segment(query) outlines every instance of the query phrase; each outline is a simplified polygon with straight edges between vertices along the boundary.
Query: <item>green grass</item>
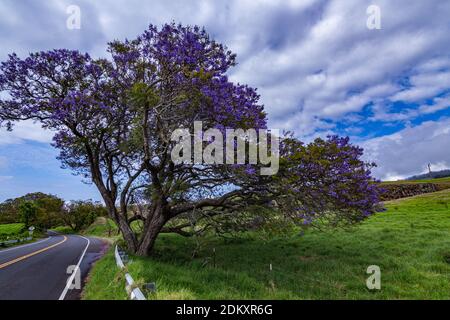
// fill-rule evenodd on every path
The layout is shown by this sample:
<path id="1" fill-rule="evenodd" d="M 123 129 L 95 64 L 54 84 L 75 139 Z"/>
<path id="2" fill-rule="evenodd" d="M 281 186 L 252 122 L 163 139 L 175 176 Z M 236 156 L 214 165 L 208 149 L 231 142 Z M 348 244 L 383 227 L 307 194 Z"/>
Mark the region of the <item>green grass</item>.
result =
<path id="1" fill-rule="evenodd" d="M 85 235 L 98 237 L 103 238 L 108 238 L 112 240 L 116 240 L 120 239 L 120 235 L 118 233 L 118 229 L 116 225 L 112 219 L 103 217 L 98 217 L 90 226 L 78 233 Z M 59 226 L 51 230 L 62 233 L 71 234 L 76 233 L 68 226 Z M 138 231 L 141 227 L 141 221 L 134 221 L 131 225 L 134 231 Z"/>
<path id="2" fill-rule="evenodd" d="M 8 236 L 18 234 L 22 232 L 24 227 L 24 224 L 22 223 L 14 223 L 10 224 L 0 224 L 0 235 L 4 235 Z"/>
<path id="3" fill-rule="evenodd" d="M 124 272 L 119 270 L 116 265 L 113 250 L 109 250 L 94 266 L 88 277 L 87 283 L 83 292 L 82 298 L 89 300 L 125 300 L 127 296 L 125 289 L 125 285 Z"/>
<path id="4" fill-rule="evenodd" d="M 91 225 L 84 230 L 79 231 L 81 232 L 76 232 L 69 226 L 64 226 L 66 225 L 56 227 L 50 230 L 64 234 L 73 234 L 78 233 L 84 235 L 97 237 L 104 238 L 109 238 L 113 240 L 119 239 L 117 232 L 118 228 L 111 219 L 103 217 L 98 217 Z"/>
<path id="5" fill-rule="evenodd" d="M 75 232 L 68 226 L 57 226 L 59 227 L 52 228 L 51 231 L 53 231 L 63 234 L 74 234 Z"/>
<path id="6" fill-rule="evenodd" d="M 24 227 L 24 223 L 14 223 L 10 224 L 0 224 L 0 243 L 2 243 L 0 246 L 1 248 L 8 247 L 12 247 L 21 245 L 35 241 L 43 237 L 43 233 L 36 229 L 33 234 L 33 239 L 28 241 L 24 241 L 12 244 L 5 245 L 1 242 L 6 240 L 21 239 L 28 237 L 29 235 L 28 231 Z"/>
<path id="7" fill-rule="evenodd" d="M 133 262 L 127 268 L 137 282 L 156 282 L 158 291 L 154 299 L 450 299 L 450 189 L 439 192 L 386 203 L 388 210 L 372 217 L 352 229 L 325 233 L 311 230 L 303 236 L 296 235 L 286 238 L 274 239 L 266 242 L 250 236 L 229 241 L 213 238 L 202 240 L 202 247 L 196 258 L 190 258 L 196 245 L 194 240 L 172 235 L 162 236 L 158 239 L 154 256 L 150 258 L 132 257 Z M 124 281 L 115 264 L 111 251 L 94 266 L 84 294 L 84 299 L 125 299 Z M 367 277 L 366 270 L 369 265 L 378 265 L 381 269 L 381 290 L 369 291 L 365 285 Z M 213 247 L 216 251 L 216 263 L 213 265 Z M 268 270 L 271 263 L 274 270 Z"/>
<path id="8" fill-rule="evenodd" d="M 113 238 L 118 239 L 118 229 L 116 225 L 111 219 L 103 217 L 98 217 L 96 221 L 85 230 L 84 229 L 83 234 L 92 236 L 108 238 Z"/>

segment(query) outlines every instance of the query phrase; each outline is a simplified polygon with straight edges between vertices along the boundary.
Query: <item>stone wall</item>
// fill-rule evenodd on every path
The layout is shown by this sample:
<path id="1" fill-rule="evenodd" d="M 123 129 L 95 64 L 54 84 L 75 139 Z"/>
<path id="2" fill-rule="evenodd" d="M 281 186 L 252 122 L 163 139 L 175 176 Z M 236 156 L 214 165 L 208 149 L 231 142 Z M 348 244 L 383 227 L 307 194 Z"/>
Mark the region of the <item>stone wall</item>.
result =
<path id="1" fill-rule="evenodd" d="M 414 196 L 427 193 L 435 192 L 446 188 L 437 184 L 431 183 L 418 183 L 416 184 L 382 184 L 380 187 L 385 190 L 381 198 L 382 201 L 385 201 L 397 199 Z"/>

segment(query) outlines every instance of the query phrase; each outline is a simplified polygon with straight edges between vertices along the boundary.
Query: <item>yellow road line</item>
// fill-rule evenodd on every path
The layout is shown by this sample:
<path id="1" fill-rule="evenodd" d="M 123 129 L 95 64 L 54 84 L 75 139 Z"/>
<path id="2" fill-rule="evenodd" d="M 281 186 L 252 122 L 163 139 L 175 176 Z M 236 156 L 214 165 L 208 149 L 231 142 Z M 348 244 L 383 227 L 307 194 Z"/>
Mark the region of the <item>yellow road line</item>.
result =
<path id="1" fill-rule="evenodd" d="M 67 241 L 67 237 L 66 236 L 62 236 L 65 238 L 63 240 L 57 243 L 52 245 L 36 251 L 23 256 L 17 258 L 13 260 L 0 264 L 0 269 L 2 269 L 13 264 L 28 258 L 38 254 L 44 252 L 57 246 Z"/>

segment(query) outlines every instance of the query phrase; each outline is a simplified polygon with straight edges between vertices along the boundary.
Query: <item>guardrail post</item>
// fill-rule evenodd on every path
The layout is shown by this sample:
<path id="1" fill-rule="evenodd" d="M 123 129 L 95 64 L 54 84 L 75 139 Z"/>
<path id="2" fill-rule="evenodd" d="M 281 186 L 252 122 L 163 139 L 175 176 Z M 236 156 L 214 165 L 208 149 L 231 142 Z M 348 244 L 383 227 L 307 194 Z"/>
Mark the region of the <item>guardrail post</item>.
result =
<path id="1" fill-rule="evenodd" d="M 125 287 L 125 289 L 130 297 L 131 300 L 147 300 L 145 296 L 139 288 L 134 288 L 133 290 L 134 285 L 134 281 L 130 274 L 126 272 L 125 277 L 126 282 Z M 125 268 L 125 263 L 128 262 L 128 255 L 116 245 L 115 248 L 115 258 L 117 266 L 121 269 Z"/>

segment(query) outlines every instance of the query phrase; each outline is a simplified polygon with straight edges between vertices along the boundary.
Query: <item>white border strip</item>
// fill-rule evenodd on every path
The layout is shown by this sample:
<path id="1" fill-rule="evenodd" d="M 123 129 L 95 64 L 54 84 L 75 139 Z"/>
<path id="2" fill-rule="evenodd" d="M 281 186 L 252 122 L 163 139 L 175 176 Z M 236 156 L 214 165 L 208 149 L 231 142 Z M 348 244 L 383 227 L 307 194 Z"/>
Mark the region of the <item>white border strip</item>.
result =
<path id="1" fill-rule="evenodd" d="M 120 257 L 118 250 L 118 246 L 116 245 L 115 249 L 115 253 L 116 263 L 119 268 L 122 269 L 125 267 L 123 262 L 121 258 Z"/>
<path id="2" fill-rule="evenodd" d="M 77 264 L 75 269 L 74 269 L 72 274 L 69 278 L 66 283 L 66 285 L 58 300 L 64 300 L 65 296 L 66 296 L 67 292 L 72 284 L 75 276 L 76 276 L 78 272 L 81 274 L 80 265 L 83 259 L 90 244 L 90 240 L 88 238 L 78 235 L 77 236 L 87 240 L 87 244 Z"/>
<path id="3" fill-rule="evenodd" d="M 142 292 L 139 288 L 134 288 L 130 293 L 130 298 L 133 300 L 147 300 Z M 125 266 L 119 254 L 118 250 L 118 246 L 116 244 L 115 251 L 115 257 L 117 266 L 122 270 Z M 128 288 L 132 288 L 134 281 L 130 274 L 126 272 L 125 276 L 126 282 L 126 289 L 128 293 Z"/>

